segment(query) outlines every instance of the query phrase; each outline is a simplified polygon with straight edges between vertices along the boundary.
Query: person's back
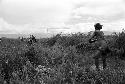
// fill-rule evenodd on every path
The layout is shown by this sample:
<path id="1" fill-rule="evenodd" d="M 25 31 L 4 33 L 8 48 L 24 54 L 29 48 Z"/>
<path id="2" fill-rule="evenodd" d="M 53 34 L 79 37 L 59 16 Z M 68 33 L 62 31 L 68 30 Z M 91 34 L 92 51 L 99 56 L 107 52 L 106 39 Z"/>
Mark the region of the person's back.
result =
<path id="1" fill-rule="evenodd" d="M 107 48 L 107 43 L 104 37 L 104 33 L 102 31 L 96 30 L 95 29 L 95 33 L 94 31 L 96 39 L 95 44 L 98 48 L 99 49 L 103 50 Z"/>
<path id="2" fill-rule="evenodd" d="M 104 35 L 103 31 L 99 31 L 102 29 L 102 25 L 99 24 L 101 23 L 98 23 L 94 25 L 95 29 L 95 30 L 91 38 L 90 37 L 90 41 L 93 40 L 93 42 L 94 42 L 96 47 L 98 47 L 98 49 L 102 49 L 102 50 L 106 48 L 107 48 L 107 43 L 104 37 Z"/>
<path id="3" fill-rule="evenodd" d="M 97 69 L 99 69 L 99 58 L 102 58 L 102 61 L 103 61 L 103 68 L 105 68 L 106 67 L 106 55 L 108 54 L 105 52 L 108 49 L 107 43 L 104 37 L 104 33 L 102 31 L 100 31 L 102 29 L 102 25 L 100 23 L 97 23 L 94 26 L 95 27 L 95 30 L 93 34 L 89 41 L 90 43 L 93 43 L 94 41 L 95 45 L 98 49 L 97 49 L 97 52 L 95 53 L 94 59 L 95 59 L 95 64 Z M 93 39 L 94 39 L 94 40 Z M 93 41 L 92 40 L 93 40 Z"/>
<path id="4" fill-rule="evenodd" d="M 99 30 L 95 30 L 94 32 L 95 36 L 98 41 L 100 40 L 104 40 L 104 33 L 103 32 Z"/>

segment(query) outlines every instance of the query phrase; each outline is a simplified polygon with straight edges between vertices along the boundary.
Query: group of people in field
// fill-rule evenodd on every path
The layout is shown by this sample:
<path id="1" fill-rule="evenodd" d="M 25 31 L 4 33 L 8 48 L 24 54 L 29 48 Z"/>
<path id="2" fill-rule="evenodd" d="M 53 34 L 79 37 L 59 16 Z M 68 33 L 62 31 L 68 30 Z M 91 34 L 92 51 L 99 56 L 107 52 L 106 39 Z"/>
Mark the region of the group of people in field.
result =
<path id="1" fill-rule="evenodd" d="M 106 67 L 106 59 L 107 53 L 108 55 L 111 51 L 108 46 L 107 42 L 104 37 L 104 34 L 101 30 L 103 25 L 99 24 L 101 23 L 97 23 L 94 25 L 95 29 L 95 30 L 93 34 L 89 40 L 89 43 L 94 43 L 98 48 L 95 54 L 94 53 L 94 57 L 93 57 L 95 61 L 95 65 L 97 70 L 99 70 L 99 59 L 101 58 L 103 62 L 103 69 L 107 68 Z M 10 74 L 9 70 L 9 66 L 8 61 L 7 61 L 3 63 L 5 76 L 4 78 L 7 82 L 9 84 L 9 78 L 10 80 L 9 72 Z M 35 56 L 31 54 L 33 54 L 32 50 L 34 50 L 34 48 L 30 48 L 32 49 L 29 49 L 28 53 L 26 54 L 28 59 L 29 59 L 30 62 L 31 60 L 31 64 L 34 60 L 34 57 L 31 56 Z M 35 42 L 37 42 L 36 38 L 35 38 L 32 34 L 27 42 L 30 46 L 31 45 Z M 35 60 L 36 61 L 32 64 L 36 63 L 37 65 L 37 60 Z M 25 41 L 24 40 L 22 37 L 21 41 Z"/>

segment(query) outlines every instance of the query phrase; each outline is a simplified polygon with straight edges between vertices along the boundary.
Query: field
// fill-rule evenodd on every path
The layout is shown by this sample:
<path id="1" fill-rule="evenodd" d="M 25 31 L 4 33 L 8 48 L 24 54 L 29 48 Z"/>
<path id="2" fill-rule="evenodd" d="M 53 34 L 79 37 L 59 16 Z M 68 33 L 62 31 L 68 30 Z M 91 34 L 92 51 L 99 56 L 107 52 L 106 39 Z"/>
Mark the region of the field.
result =
<path id="1" fill-rule="evenodd" d="M 0 70 L 1 73 L 0 78 L 0 84 L 4 84 L 5 80 L 4 77 L 3 68 L 4 62 L 8 59 L 9 72 L 10 84 L 125 84 L 125 57 L 124 53 L 121 54 L 120 52 L 116 53 L 114 52 L 110 53 L 107 57 L 107 68 L 103 70 L 102 67 L 102 63 L 100 60 L 100 71 L 96 71 L 95 68 L 93 56 L 95 54 L 97 47 L 92 44 L 88 43 L 88 39 L 90 38 L 90 34 L 77 33 L 75 34 L 64 35 L 58 34 L 50 38 L 37 39 L 37 42 L 36 42 L 31 45 L 27 45 L 29 44 L 25 41 L 21 41 L 20 39 L 16 39 L 2 38 L 0 42 L 0 63 L 1 61 Z M 118 34 L 114 34 L 105 36 L 106 39 L 110 48 L 119 50 L 122 47 L 125 51 L 125 33 L 123 30 L 122 32 Z"/>

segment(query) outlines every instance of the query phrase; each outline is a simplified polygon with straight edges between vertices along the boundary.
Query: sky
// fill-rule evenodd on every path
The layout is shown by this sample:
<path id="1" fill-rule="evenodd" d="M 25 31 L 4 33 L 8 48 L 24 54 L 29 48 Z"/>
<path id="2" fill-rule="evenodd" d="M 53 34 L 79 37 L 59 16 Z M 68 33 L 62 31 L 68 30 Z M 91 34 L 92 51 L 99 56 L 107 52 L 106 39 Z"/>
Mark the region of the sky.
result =
<path id="1" fill-rule="evenodd" d="M 125 29 L 125 0 L 0 0 L 0 33 L 5 34 L 20 34 L 39 33 L 57 33 L 61 32 L 65 33 L 78 32 L 87 32 L 95 30 L 93 25 L 98 22 L 102 24 L 103 25 L 103 29 L 101 30 L 108 31 L 121 31 L 124 27 Z"/>

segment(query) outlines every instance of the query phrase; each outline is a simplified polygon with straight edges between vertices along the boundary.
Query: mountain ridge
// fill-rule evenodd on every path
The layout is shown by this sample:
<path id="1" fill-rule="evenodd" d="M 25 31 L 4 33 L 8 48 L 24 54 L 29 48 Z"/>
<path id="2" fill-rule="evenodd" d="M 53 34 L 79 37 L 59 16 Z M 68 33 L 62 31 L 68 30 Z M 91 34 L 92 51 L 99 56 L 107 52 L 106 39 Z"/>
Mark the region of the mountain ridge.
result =
<path id="1" fill-rule="evenodd" d="M 0 34 L 0 38 L 4 37 L 9 38 L 17 38 L 22 37 L 26 38 L 30 36 L 31 35 L 33 35 L 37 38 L 45 38 L 53 36 L 53 34 L 49 33 L 33 33 L 29 34 Z M 114 32 L 109 31 L 103 31 L 105 35 L 110 35 Z M 83 33 L 87 34 L 89 32 L 80 32 Z M 92 32 L 94 31 L 89 31 Z"/>

